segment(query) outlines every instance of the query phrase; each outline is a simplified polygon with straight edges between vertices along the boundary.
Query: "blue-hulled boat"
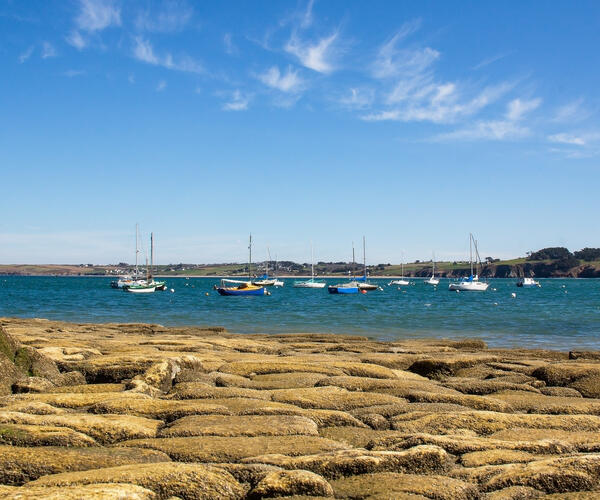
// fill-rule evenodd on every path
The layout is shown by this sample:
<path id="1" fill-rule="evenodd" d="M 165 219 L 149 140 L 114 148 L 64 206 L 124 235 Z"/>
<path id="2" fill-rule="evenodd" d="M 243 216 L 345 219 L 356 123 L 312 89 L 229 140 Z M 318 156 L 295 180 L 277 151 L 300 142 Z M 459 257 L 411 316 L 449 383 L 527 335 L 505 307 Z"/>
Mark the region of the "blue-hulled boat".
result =
<path id="1" fill-rule="evenodd" d="M 331 294 L 355 294 L 359 293 L 359 284 L 355 281 L 351 281 L 351 282 L 343 284 L 332 285 L 328 286 L 328 292 Z"/>

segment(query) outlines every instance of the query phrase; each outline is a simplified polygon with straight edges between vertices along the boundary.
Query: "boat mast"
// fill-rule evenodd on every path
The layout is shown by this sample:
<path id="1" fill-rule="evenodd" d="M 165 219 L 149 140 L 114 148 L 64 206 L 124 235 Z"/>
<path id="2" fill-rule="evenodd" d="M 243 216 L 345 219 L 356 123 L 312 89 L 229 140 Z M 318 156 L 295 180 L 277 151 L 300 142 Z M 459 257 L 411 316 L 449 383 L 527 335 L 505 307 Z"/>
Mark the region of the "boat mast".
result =
<path id="1" fill-rule="evenodd" d="M 250 232 L 249 241 L 249 262 L 248 266 L 249 278 L 251 278 L 251 271 L 252 253 L 252 237 Z"/>
<path id="2" fill-rule="evenodd" d="M 366 259 L 366 248 L 365 237 L 363 234 L 363 259 L 364 275 L 364 279 L 366 283 L 367 274 Z"/>
<path id="3" fill-rule="evenodd" d="M 355 278 L 355 251 L 354 244 L 352 241 L 352 251 L 353 255 L 352 264 L 352 273 L 353 281 Z"/>
<path id="4" fill-rule="evenodd" d="M 311 280 L 315 281 L 314 280 L 314 259 L 313 244 L 311 240 Z"/>
<path id="5" fill-rule="evenodd" d="M 153 237 L 153 233 L 151 233 L 151 238 L 150 236 L 151 244 L 150 271 L 150 276 L 152 276 L 154 269 L 153 271 L 154 259 L 154 250 Z"/>
<path id="6" fill-rule="evenodd" d="M 435 275 L 435 253 L 433 253 L 432 256 L 433 265 L 432 276 L 433 278 Z"/>
<path id="7" fill-rule="evenodd" d="M 268 272 L 269 266 L 268 268 L 271 259 L 270 252 L 270 250 L 268 246 L 267 248 L 268 258 L 265 269 L 265 274 L 267 277 L 268 279 Z"/>
<path id="8" fill-rule="evenodd" d="M 473 237 L 472 233 L 470 233 L 470 275 L 473 276 L 473 266 L 472 251 L 472 247 Z"/>
<path id="9" fill-rule="evenodd" d="M 139 235 L 138 237 L 139 229 L 139 225 L 140 224 L 136 223 L 136 234 L 135 239 L 136 237 L 135 246 L 135 274 L 137 277 L 138 273 L 138 256 L 139 252 L 138 245 Z"/>

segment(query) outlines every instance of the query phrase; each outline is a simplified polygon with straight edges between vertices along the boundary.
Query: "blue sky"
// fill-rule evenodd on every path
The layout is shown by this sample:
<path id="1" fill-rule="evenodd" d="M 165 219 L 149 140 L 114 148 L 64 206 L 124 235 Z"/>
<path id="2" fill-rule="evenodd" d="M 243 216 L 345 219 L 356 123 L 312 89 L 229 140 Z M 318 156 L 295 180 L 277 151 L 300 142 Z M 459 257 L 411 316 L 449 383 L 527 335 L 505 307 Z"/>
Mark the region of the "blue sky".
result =
<path id="1" fill-rule="evenodd" d="M 155 231 L 159 263 L 244 261 L 249 231 L 253 231 L 256 258 L 265 258 L 267 245 L 280 259 L 309 260 L 312 239 L 317 260 L 350 260 L 352 243 L 366 235 L 369 263 L 427 259 L 434 250 L 440 260 L 466 257 L 469 231 L 476 233 L 483 256 L 512 257 L 545 246 L 600 246 L 598 187 L 600 176 L 599 76 L 600 6 L 597 2 L 369 2 L 327 1 L 291 2 L 7 1 L 0 1 L 0 164 L 4 189 L 0 204 L 0 263 L 106 263 L 132 260 L 135 222 L 145 234 Z"/>

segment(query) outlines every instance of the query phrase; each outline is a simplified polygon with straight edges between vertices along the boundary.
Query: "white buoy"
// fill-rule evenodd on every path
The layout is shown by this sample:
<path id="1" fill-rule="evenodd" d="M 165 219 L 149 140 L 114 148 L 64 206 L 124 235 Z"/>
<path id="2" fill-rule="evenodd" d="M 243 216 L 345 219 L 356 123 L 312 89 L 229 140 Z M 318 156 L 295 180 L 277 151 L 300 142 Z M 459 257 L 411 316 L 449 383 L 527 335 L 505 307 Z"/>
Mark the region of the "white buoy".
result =
<path id="1" fill-rule="evenodd" d="M 172 287 L 170 290 L 171 293 L 174 293 L 175 291 Z"/>
<path id="2" fill-rule="evenodd" d="M 512 292 L 511 295 L 512 298 L 516 298 L 516 293 Z"/>
<path id="3" fill-rule="evenodd" d="M 493 305 L 498 306 L 498 303 L 496 302 L 493 303 L 495 304 Z"/>

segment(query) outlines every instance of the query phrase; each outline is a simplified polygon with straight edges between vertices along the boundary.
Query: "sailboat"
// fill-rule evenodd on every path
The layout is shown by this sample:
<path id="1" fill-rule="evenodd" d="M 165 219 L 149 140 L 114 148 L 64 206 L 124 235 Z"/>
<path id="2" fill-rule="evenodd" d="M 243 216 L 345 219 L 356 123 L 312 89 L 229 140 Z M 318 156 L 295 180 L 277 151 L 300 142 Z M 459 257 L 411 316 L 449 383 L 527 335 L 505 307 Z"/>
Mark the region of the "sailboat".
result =
<path id="1" fill-rule="evenodd" d="M 147 280 L 146 280 L 149 285 L 155 285 L 156 290 L 165 291 L 167 288 L 165 281 L 154 281 L 152 274 L 154 270 L 154 242 L 153 233 L 151 233 L 151 252 L 150 267 L 151 271 L 148 274 Z"/>
<path id="2" fill-rule="evenodd" d="M 365 238 L 363 235 L 363 270 L 364 272 L 363 277 L 356 278 L 358 285 L 359 290 L 371 291 L 378 290 L 379 286 L 368 282 L 367 279 L 366 255 L 366 247 Z"/>
<path id="3" fill-rule="evenodd" d="M 388 286 L 394 285 L 401 286 L 407 286 L 411 284 L 409 281 L 404 279 L 404 262 L 402 262 L 401 265 L 401 278 L 397 280 L 393 280 L 388 283 Z"/>
<path id="4" fill-rule="evenodd" d="M 252 246 L 252 237 L 250 233 L 249 242 L 249 261 L 248 266 L 249 280 L 247 281 L 224 279 L 221 280 L 221 286 L 217 287 L 215 284 L 215 288 L 220 295 L 225 296 L 240 296 L 261 295 L 265 295 L 269 294 L 263 286 L 259 286 L 252 283 L 251 276 Z"/>
<path id="5" fill-rule="evenodd" d="M 319 281 L 315 280 L 314 267 L 314 258 L 313 245 L 311 241 L 311 277 L 309 280 L 301 281 L 294 281 L 293 287 L 298 288 L 316 288 L 320 289 L 325 287 L 326 283 L 323 281 Z"/>
<path id="6" fill-rule="evenodd" d="M 265 273 L 256 280 L 252 280 L 252 284 L 258 286 L 274 286 L 279 287 L 284 285 L 283 281 L 279 280 L 275 277 L 269 278 L 268 271 L 268 265 L 271 260 L 270 251 L 268 247 L 267 249 L 268 255 L 268 259 L 266 263 L 265 269 Z"/>
<path id="7" fill-rule="evenodd" d="M 477 262 L 476 260 L 477 267 L 479 267 L 480 261 L 478 250 L 477 243 L 472 234 L 470 233 L 469 237 L 470 247 L 470 276 L 462 279 L 458 282 L 449 284 L 449 291 L 485 291 L 489 287 L 489 283 L 480 281 L 477 273 L 473 275 L 473 247 L 475 248 L 476 256 Z"/>
<path id="8" fill-rule="evenodd" d="M 138 249 L 139 237 L 139 224 L 136 224 L 135 243 L 135 271 L 133 276 L 123 276 L 117 280 L 111 281 L 110 286 L 116 289 L 122 289 L 126 287 L 142 283 L 143 279 L 139 274 L 138 263 L 139 247 Z"/>
<path id="9" fill-rule="evenodd" d="M 433 264 L 432 275 L 429 279 L 425 281 L 425 284 L 429 284 L 435 286 L 439 284 L 439 279 L 435 278 L 435 254 L 433 254 L 432 263 Z"/>
<path id="10" fill-rule="evenodd" d="M 147 275 L 146 280 L 139 281 L 132 285 L 124 287 L 124 291 L 131 293 L 139 294 L 154 293 L 156 289 L 156 285 L 152 281 L 148 264 L 148 260 L 146 256 L 146 265 Z"/>
<path id="11" fill-rule="evenodd" d="M 355 294 L 359 293 L 359 284 L 354 276 L 355 259 L 354 244 L 352 249 L 353 255 L 353 267 L 352 280 L 346 283 L 341 284 L 331 285 L 327 287 L 329 294 Z"/>

